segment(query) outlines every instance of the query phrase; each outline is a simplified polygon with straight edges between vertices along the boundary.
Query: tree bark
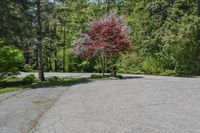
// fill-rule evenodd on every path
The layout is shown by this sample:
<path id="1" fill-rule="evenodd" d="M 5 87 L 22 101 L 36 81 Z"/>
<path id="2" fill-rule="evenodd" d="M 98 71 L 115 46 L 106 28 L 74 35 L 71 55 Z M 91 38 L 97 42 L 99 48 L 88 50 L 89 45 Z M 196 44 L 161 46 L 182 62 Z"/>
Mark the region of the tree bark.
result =
<path id="1" fill-rule="evenodd" d="M 112 59 L 111 60 L 112 64 L 111 69 L 111 76 L 112 76 L 116 77 L 117 75 L 117 69 L 115 63 L 116 65 L 116 60 L 118 60 L 114 58 Z"/>
<path id="2" fill-rule="evenodd" d="M 43 52 L 41 43 L 40 41 L 37 47 L 38 47 L 38 78 L 42 81 L 46 80 L 45 79 L 44 76 L 43 63 L 42 59 L 43 61 L 42 56 L 43 58 L 42 52 Z"/>
<path id="3" fill-rule="evenodd" d="M 110 8 L 110 0 L 107 0 L 107 11 L 109 14 Z"/>
<path id="4" fill-rule="evenodd" d="M 200 20 L 199 21 L 199 23 L 197 25 L 197 51 L 198 65 L 198 69 L 197 67 L 198 71 L 198 74 L 200 74 Z M 200 19 L 200 0 L 197 1 L 198 9 L 198 15 L 199 19 Z"/>
<path id="5" fill-rule="evenodd" d="M 63 39 L 64 39 L 63 44 L 63 72 L 67 71 L 65 70 L 66 66 L 66 50 L 65 46 L 66 42 L 66 35 L 65 37 L 66 31 L 65 26 L 64 26 Z"/>
<path id="6" fill-rule="evenodd" d="M 42 32 L 41 17 L 41 1 L 39 0 L 37 0 L 36 4 L 37 10 L 36 16 L 37 18 L 37 38 L 38 44 L 37 42 L 38 56 L 38 78 L 42 81 L 46 80 L 45 79 L 44 77 L 44 73 L 43 58 L 43 49 L 41 41 L 42 39 Z"/>
<path id="7" fill-rule="evenodd" d="M 102 76 L 105 76 L 105 60 L 104 53 L 101 53 L 100 60 L 101 64 Z"/>
<path id="8" fill-rule="evenodd" d="M 55 55 L 54 60 L 54 70 L 56 73 L 58 69 L 57 66 L 58 62 L 57 64 L 57 50 L 54 51 L 54 57 Z"/>
<path id="9" fill-rule="evenodd" d="M 54 61 L 53 59 L 54 65 L 54 70 L 56 73 L 58 69 L 57 66 L 57 46 L 55 47 L 54 56 Z M 53 37 L 54 39 L 55 37 L 56 42 L 58 38 L 57 37 L 57 25 L 55 21 L 54 20 L 53 32 L 54 30 L 53 34 L 54 32 Z M 55 20 L 56 18 L 56 14 L 58 11 L 56 7 L 56 0 L 54 0 L 54 4 L 56 12 L 54 15 Z"/>

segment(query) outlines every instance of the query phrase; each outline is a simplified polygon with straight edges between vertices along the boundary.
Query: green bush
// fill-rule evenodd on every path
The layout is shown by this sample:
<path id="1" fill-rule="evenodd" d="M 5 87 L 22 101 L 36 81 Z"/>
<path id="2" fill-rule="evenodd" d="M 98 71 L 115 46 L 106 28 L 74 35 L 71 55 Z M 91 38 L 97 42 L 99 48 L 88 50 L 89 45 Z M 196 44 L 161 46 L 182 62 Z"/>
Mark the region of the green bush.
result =
<path id="1" fill-rule="evenodd" d="M 139 55 L 135 53 L 130 53 L 125 55 L 124 55 L 120 57 L 117 63 L 117 67 L 119 72 L 122 73 L 141 73 L 140 66 L 141 60 L 142 62 L 143 56 L 141 55 Z"/>
<path id="2" fill-rule="evenodd" d="M 103 78 L 103 76 L 102 75 L 92 74 L 91 77 L 93 79 Z"/>
<path id="3" fill-rule="evenodd" d="M 161 75 L 166 76 L 175 76 L 176 75 L 176 71 L 174 70 L 166 70 L 165 72 L 161 73 Z"/>
<path id="4" fill-rule="evenodd" d="M 46 79 L 48 80 L 46 81 L 51 82 L 57 82 L 62 81 L 62 79 L 55 76 L 51 77 Z"/>
<path id="5" fill-rule="evenodd" d="M 10 75 L 18 73 L 19 69 L 18 70 L 19 66 L 23 63 L 23 53 L 19 50 L 16 48 L 12 46 L 0 46 L 0 77 L 7 75 Z"/>
<path id="6" fill-rule="evenodd" d="M 22 81 L 26 83 L 33 83 L 36 79 L 36 77 L 32 74 L 27 75 L 26 77 L 24 77 Z"/>
<path id="7" fill-rule="evenodd" d="M 161 73 L 162 70 L 161 69 L 159 65 L 157 60 L 153 57 L 147 57 L 142 63 L 142 71 L 147 74 L 157 74 Z"/>
<path id="8" fill-rule="evenodd" d="M 5 77 L 1 79 L 0 82 L 18 82 L 23 80 L 23 78 L 21 77 Z"/>
<path id="9" fill-rule="evenodd" d="M 33 70 L 33 66 L 29 65 L 30 64 L 25 64 L 22 69 L 22 71 L 27 72 L 32 72 Z"/>

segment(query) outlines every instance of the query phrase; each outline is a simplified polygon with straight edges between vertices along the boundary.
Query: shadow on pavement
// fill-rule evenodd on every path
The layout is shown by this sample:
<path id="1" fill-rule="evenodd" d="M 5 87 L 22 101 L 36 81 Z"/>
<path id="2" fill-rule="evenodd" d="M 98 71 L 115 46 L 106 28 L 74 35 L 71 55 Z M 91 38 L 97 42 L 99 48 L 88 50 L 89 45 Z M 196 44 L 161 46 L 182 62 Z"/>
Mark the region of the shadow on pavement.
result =
<path id="1" fill-rule="evenodd" d="M 123 79 L 134 79 L 145 78 L 143 76 L 123 76 Z"/>
<path id="2" fill-rule="evenodd" d="M 92 81 L 86 78 L 81 78 L 83 79 L 80 79 L 72 81 L 65 81 L 51 82 L 42 82 L 40 83 L 32 84 L 31 88 L 38 89 L 36 88 L 49 87 L 51 88 L 52 87 L 59 86 L 63 86 L 61 87 L 66 86 L 70 86 L 80 84 L 85 84 L 91 82 L 92 82 Z"/>

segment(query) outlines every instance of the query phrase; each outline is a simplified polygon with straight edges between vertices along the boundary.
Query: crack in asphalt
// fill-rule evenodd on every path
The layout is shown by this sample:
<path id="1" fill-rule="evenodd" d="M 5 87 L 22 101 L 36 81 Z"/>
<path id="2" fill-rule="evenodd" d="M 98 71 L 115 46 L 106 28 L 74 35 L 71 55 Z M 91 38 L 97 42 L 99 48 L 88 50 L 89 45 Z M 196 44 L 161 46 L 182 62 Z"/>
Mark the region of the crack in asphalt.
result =
<path id="1" fill-rule="evenodd" d="M 60 98 L 61 96 L 62 98 L 62 96 L 68 89 L 69 88 L 66 89 L 60 94 L 59 95 L 53 102 L 50 106 L 49 104 L 49 108 L 48 106 L 47 109 L 40 114 L 36 120 L 35 118 L 35 124 L 28 130 L 29 131 L 25 133 L 33 133 L 34 131 L 38 131 L 41 132 L 35 128 L 39 125 L 39 121 L 41 117 L 42 119 L 42 115 L 43 117 L 45 113 L 49 111 L 47 110 L 50 110 Z M 55 125 L 57 123 L 56 121 Z"/>
<path id="2" fill-rule="evenodd" d="M 155 106 L 159 106 L 169 104 L 167 105 L 172 104 L 174 103 L 168 103 L 162 102 L 164 103 L 157 103 L 153 104 L 141 105 L 137 106 L 137 108 L 143 108 Z"/>
<path id="3" fill-rule="evenodd" d="M 17 94 L 11 93 L 8 95 L 2 95 L 1 99 L 8 99 L 7 101 L 0 103 L 1 108 L 0 109 L 0 132 L 5 133 L 24 133 L 24 129 L 28 133 L 69 133 L 80 133 L 84 132 L 89 133 L 102 132 L 106 133 L 117 132 L 147 132 L 151 133 L 158 132 L 170 132 L 174 131 L 175 133 L 190 132 L 199 132 L 200 120 L 199 114 L 200 106 L 199 98 L 200 100 L 199 79 L 193 79 L 160 77 L 144 76 L 144 79 L 134 79 L 102 81 L 98 81 L 83 85 L 79 85 L 70 87 L 60 87 L 36 89 L 27 91 L 26 93 L 22 91 Z"/>
<path id="4" fill-rule="evenodd" d="M 51 126 L 54 126 L 59 122 L 63 120 L 61 115 L 59 115 L 59 120 L 58 120 L 51 124 Z"/>

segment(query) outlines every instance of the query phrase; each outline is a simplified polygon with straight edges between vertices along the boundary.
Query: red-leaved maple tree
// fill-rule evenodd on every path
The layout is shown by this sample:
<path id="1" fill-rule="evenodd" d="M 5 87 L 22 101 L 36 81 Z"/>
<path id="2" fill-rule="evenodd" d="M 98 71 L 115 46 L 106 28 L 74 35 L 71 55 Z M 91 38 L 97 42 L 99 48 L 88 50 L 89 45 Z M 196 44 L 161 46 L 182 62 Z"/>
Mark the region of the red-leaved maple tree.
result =
<path id="1" fill-rule="evenodd" d="M 101 19 L 92 21 L 89 25 L 90 29 L 86 34 L 82 34 L 80 38 L 76 41 L 74 51 L 75 54 L 83 56 L 83 57 L 90 58 L 95 55 L 99 55 L 100 58 L 102 58 L 102 71 L 104 74 L 105 63 L 105 59 L 109 59 L 118 57 L 121 54 L 125 53 L 130 50 L 130 43 L 128 35 L 129 35 L 130 30 L 123 16 L 116 16 L 116 12 L 112 11 L 112 12 L 105 14 Z"/>

